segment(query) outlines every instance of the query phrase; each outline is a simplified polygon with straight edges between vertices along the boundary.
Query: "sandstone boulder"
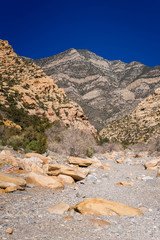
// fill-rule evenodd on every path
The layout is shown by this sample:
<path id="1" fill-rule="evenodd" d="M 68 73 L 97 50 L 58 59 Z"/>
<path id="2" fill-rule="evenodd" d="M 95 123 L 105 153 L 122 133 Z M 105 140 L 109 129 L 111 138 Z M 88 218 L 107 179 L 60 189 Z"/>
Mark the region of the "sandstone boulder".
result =
<path id="1" fill-rule="evenodd" d="M 27 183 L 35 184 L 37 186 L 46 187 L 54 189 L 63 189 L 64 187 L 63 182 L 59 179 L 55 177 L 46 176 L 39 173 L 31 172 L 27 174 L 26 175 L 26 179 Z"/>
<path id="2" fill-rule="evenodd" d="M 57 176 L 61 174 L 64 175 L 71 176 L 73 179 L 79 181 L 77 180 L 82 180 L 86 177 L 87 173 L 83 172 L 78 169 L 74 168 L 64 165 L 53 164 L 48 167 L 48 172 L 47 174 L 51 176 Z"/>
<path id="3" fill-rule="evenodd" d="M 13 192 L 19 190 L 24 190 L 24 188 L 17 186 L 10 186 L 5 189 L 5 193 Z"/>
<path id="4" fill-rule="evenodd" d="M 93 162 L 93 160 L 89 158 L 86 159 L 77 157 L 71 157 L 68 159 L 68 163 L 70 164 L 77 165 L 82 167 L 86 167 L 90 166 Z"/>
<path id="5" fill-rule="evenodd" d="M 57 178 L 61 180 L 64 184 L 74 184 L 75 183 L 74 179 L 70 176 L 65 175 L 61 174 L 60 175 L 59 174 Z"/>
<path id="6" fill-rule="evenodd" d="M 2 165 L 2 166 L 6 164 L 16 166 L 18 165 L 18 163 L 16 159 L 16 158 L 11 155 L 7 155 L 3 153 L 0 153 L 0 165 Z"/>
<path id="7" fill-rule="evenodd" d="M 26 182 L 23 178 L 14 176 L 9 174 L 1 173 L 0 174 L 0 181 L 2 182 L 6 182 L 11 184 L 12 183 L 16 185 L 17 186 L 24 187 L 26 184 Z"/>
<path id="8" fill-rule="evenodd" d="M 28 153 L 23 157 L 26 158 L 33 158 L 31 157 L 36 158 L 38 158 L 42 160 L 43 164 L 47 164 L 49 162 L 50 158 L 49 158 L 37 153 Z"/>
<path id="9" fill-rule="evenodd" d="M 104 216 L 112 216 L 117 215 L 121 216 L 125 215 L 129 216 L 138 215 L 143 215 L 143 214 L 139 209 L 131 207 L 121 203 L 114 202 L 108 201 L 104 199 L 86 199 L 80 203 L 70 208 L 73 209 L 85 215 Z"/>
<path id="10" fill-rule="evenodd" d="M 43 173 L 43 168 L 42 170 L 43 165 L 43 161 L 39 158 L 35 157 L 29 157 L 31 158 L 27 158 L 21 159 L 19 161 L 19 167 L 26 171 L 27 172 L 39 172 Z"/>

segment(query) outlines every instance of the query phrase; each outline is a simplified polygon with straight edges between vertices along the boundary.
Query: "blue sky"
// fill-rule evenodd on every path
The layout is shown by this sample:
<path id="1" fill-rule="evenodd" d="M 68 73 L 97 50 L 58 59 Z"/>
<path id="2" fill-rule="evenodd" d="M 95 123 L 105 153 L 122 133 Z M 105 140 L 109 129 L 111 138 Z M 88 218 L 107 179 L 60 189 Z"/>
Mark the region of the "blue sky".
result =
<path id="1" fill-rule="evenodd" d="M 24 56 L 37 59 L 54 55 L 71 48 L 82 49 L 87 49 L 109 60 L 121 60 L 125 62 L 138 61 L 150 66 L 160 65 L 160 1 L 156 0 L 148 1 L 117 0 L 111 1 L 103 0 L 79 0 L 75 1 L 65 0 L 17 0 L 1 0 L 0 4 L 1 8 L 0 21 L 0 39 L 8 40 L 18 54 Z"/>

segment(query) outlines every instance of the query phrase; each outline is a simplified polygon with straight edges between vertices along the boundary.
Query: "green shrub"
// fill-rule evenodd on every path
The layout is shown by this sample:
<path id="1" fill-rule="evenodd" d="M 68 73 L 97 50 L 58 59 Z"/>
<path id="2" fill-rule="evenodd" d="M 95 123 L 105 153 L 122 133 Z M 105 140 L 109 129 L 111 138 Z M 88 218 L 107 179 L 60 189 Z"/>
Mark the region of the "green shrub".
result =
<path id="1" fill-rule="evenodd" d="M 92 156 L 93 158 L 94 151 L 92 147 L 91 147 L 87 149 L 85 153 L 86 156 L 91 158 Z"/>

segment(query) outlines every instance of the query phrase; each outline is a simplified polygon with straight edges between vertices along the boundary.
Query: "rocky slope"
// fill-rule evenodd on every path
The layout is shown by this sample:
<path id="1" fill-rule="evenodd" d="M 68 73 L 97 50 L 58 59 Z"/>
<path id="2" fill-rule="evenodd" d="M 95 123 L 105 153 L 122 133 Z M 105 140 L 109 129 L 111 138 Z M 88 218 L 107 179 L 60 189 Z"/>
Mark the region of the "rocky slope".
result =
<path id="1" fill-rule="evenodd" d="M 156 89 L 154 94 L 148 97 L 140 103 L 138 105 L 132 113 L 117 121 L 113 121 L 111 124 L 107 124 L 105 128 L 101 130 L 100 134 L 103 138 L 107 138 L 112 141 L 118 141 L 126 143 L 133 143 L 146 142 L 146 143 L 152 138 L 150 137 L 154 137 L 154 139 L 160 139 L 160 88 Z"/>
<path id="2" fill-rule="evenodd" d="M 91 132 L 95 134 L 97 132 L 92 125 L 88 121 L 81 107 L 76 103 L 68 98 L 63 90 L 59 88 L 54 82 L 52 78 L 47 76 L 41 69 L 41 68 L 33 63 L 26 62 L 26 61 L 17 55 L 7 41 L 0 40 L 0 102 L 1 124 L 5 124 L 6 120 L 5 117 L 9 118 L 8 112 L 11 111 L 13 117 L 13 112 L 14 110 L 16 115 L 16 109 L 26 110 L 29 115 L 35 115 L 41 117 L 46 117 L 50 122 L 54 122 L 56 120 L 62 121 L 65 125 L 70 126 L 75 126 L 83 130 Z"/>
<path id="3" fill-rule="evenodd" d="M 120 119 L 127 114 L 132 112 L 139 102 L 151 94 L 153 94 L 156 88 L 160 87 L 160 67 L 158 66 L 151 68 L 144 65 L 138 62 L 132 62 L 128 64 L 118 60 L 116 61 L 108 61 L 87 50 L 83 50 L 69 49 L 69 50 L 54 56 L 37 60 L 25 59 L 29 61 L 33 61 L 43 69 L 47 75 L 51 76 L 59 87 L 63 88 L 69 97 L 79 103 L 88 117 L 90 122 L 98 129 L 100 129 L 110 122 L 114 120 Z"/>

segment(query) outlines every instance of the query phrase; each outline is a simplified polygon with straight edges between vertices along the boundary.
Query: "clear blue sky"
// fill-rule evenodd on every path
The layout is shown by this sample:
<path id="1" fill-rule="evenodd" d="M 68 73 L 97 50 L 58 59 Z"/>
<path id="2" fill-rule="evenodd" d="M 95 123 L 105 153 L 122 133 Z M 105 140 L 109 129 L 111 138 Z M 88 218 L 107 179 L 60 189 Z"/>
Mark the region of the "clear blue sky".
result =
<path id="1" fill-rule="evenodd" d="M 0 0 L 0 39 L 8 40 L 18 54 L 24 56 L 37 59 L 57 54 L 70 48 L 83 49 L 87 49 L 107 59 L 113 60 L 119 59 L 126 62 L 134 61 L 138 61 L 150 66 L 160 65 L 160 0 L 147 1 L 135 0 L 79 0 L 23 0 Z"/>

